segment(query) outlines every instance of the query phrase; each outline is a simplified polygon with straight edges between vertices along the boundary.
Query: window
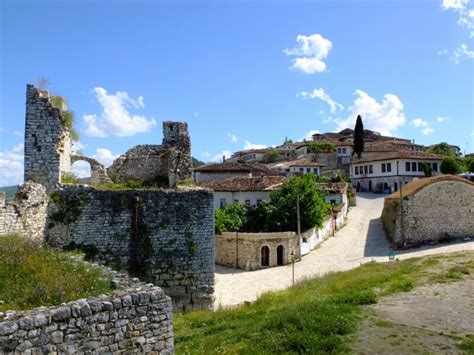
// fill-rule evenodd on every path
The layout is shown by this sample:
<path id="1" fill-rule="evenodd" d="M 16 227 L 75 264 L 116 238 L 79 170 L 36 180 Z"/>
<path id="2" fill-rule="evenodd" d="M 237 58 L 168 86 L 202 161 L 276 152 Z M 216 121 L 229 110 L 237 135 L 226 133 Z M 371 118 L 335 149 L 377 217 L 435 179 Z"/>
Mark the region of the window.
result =
<path id="1" fill-rule="evenodd" d="M 262 201 L 261 199 L 257 199 L 256 201 L 258 206 Z"/>
<path id="2" fill-rule="evenodd" d="M 421 172 L 423 171 L 422 163 L 420 162 L 418 162 L 418 171 Z"/>
<path id="3" fill-rule="evenodd" d="M 412 170 L 409 168 L 411 167 L 410 162 L 406 162 L 406 169 L 404 170 L 408 171 Z"/>
<path id="4" fill-rule="evenodd" d="M 386 164 L 384 163 L 382 163 L 382 173 L 386 172 Z"/>
<path id="5" fill-rule="evenodd" d="M 387 172 L 391 172 L 391 163 L 387 163 Z"/>
<path id="6" fill-rule="evenodd" d="M 224 208 L 226 204 L 226 200 L 225 198 L 221 198 L 220 201 L 220 208 Z"/>
<path id="7" fill-rule="evenodd" d="M 233 203 L 239 203 L 239 200 L 237 199 L 233 199 Z"/>
<path id="8" fill-rule="evenodd" d="M 340 154 L 341 152 L 341 148 L 337 148 L 337 153 Z"/>
<path id="9" fill-rule="evenodd" d="M 311 171 L 311 168 L 307 168 L 306 171 L 308 173 L 312 172 Z"/>
<path id="10" fill-rule="evenodd" d="M 372 174 L 373 174 L 373 165 L 369 165 L 369 173 Z"/>
<path id="11" fill-rule="evenodd" d="M 437 163 L 432 163 L 432 170 L 433 172 L 437 172 L 438 170 L 438 168 Z"/>
<path id="12" fill-rule="evenodd" d="M 251 200 L 247 199 L 245 201 L 245 205 L 246 207 L 250 207 L 251 205 Z"/>
<path id="13" fill-rule="evenodd" d="M 346 148 L 342 148 L 342 153 L 345 154 L 346 154 L 347 150 Z"/>
<path id="14" fill-rule="evenodd" d="M 355 170 L 355 175 L 358 175 L 359 173 L 359 169 L 356 165 Z"/>
<path id="15" fill-rule="evenodd" d="M 367 174 L 368 174 L 368 166 L 366 166 L 368 165 L 364 166 L 364 173 Z"/>
<path id="16" fill-rule="evenodd" d="M 318 172 L 318 168 L 314 168 L 313 170 L 315 175 L 316 174 L 317 176 Z"/>
<path id="17" fill-rule="evenodd" d="M 299 170 L 302 174 L 304 172 L 304 168 L 299 168 Z"/>
<path id="18" fill-rule="evenodd" d="M 417 165 L 416 162 L 412 162 L 412 170 L 414 173 L 417 169 Z"/>
<path id="19" fill-rule="evenodd" d="M 337 157 L 337 162 L 338 164 L 342 164 L 342 158 L 341 157 Z"/>

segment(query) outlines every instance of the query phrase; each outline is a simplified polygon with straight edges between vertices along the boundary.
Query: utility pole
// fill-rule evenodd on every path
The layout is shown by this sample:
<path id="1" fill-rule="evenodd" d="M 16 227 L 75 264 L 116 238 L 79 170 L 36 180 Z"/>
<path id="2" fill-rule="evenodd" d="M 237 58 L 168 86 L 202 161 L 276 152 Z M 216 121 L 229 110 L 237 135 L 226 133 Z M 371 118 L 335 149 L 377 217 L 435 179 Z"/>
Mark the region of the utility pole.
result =
<path id="1" fill-rule="evenodd" d="M 300 213 L 299 193 L 299 191 L 298 190 L 297 195 L 297 235 L 298 235 L 297 239 L 298 257 L 301 258 L 301 250 L 300 246 L 301 232 Z"/>

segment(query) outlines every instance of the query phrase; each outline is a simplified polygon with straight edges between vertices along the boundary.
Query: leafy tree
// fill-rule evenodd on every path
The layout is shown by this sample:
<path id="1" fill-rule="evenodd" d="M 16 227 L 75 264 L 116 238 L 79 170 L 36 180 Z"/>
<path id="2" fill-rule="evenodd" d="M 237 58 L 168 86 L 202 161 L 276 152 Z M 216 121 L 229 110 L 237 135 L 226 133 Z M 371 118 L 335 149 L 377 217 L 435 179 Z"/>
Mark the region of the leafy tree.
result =
<path id="1" fill-rule="evenodd" d="M 317 178 L 312 174 L 307 174 L 301 177 L 293 177 L 284 183 L 281 190 L 275 191 L 270 194 L 270 200 L 267 206 L 267 214 L 265 229 L 269 231 L 297 231 L 297 196 L 299 196 L 300 212 L 301 230 L 306 230 L 315 226 L 321 226 L 323 220 L 327 213 L 328 205 L 323 196 L 322 192 L 317 191 L 315 183 Z"/>
<path id="2" fill-rule="evenodd" d="M 280 156 L 278 150 L 274 149 L 269 149 L 265 154 L 265 159 L 267 163 L 271 163 L 276 161 L 279 160 Z"/>
<path id="3" fill-rule="evenodd" d="M 467 165 L 467 171 L 470 172 L 474 172 L 474 159 L 469 159 L 466 165 Z"/>
<path id="4" fill-rule="evenodd" d="M 294 143 L 293 142 L 293 141 L 292 139 L 288 139 L 286 136 L 285 139 L 283 143 L 283 145 L 290 144 Z"/>
<path id="5" fill-rule="evenodd" d="M 354 150 L 353 154 L 356 153 L 359 159 L 360 158 L 361 158 L 362 153 L 364 150 L 364 131 L 362 119 L 361 115 L 358 115 L 356 121 L 354 132 L 354 139 L 353 146 Z"/>
<path id="6" fill-rule="evenodd" d="M 443 155 L 450 157 L 455 157 L 455 154 L 453 150 L 449 147 L 448 143 L 444 142 L 441 142 L 441 143 L 433 145 L 426 150 L 429 153 Z"/>
<path id="7" fill-rule="evenodd" d="M 245 232 L 256 233 L 264 231 L 267 223 L 268 212 L 269 208 L 270 202 L 265 200 L 265 201 L 260 202 L 257 206 L 253 207 L 248 207 L 247 210 L 245 225 L 242 226 L 241 231 Z"/>
<path id="8" fill-rule="evenodd" d="M 447 157 L 442 160 L 441 164 L 440 169 L 443 174 L 452 174 L 454 175 L 459 173 L 463 170 L 461 165 L 458 160 L 452 157 Z"/>
<path id="9" fill-rule="evenodd" d="M 246 223 L 247 219 L 247 211 L 246 207 L 238 203 L 227 204 L 224 208 L 217 209 L 215 213 L 215 223 L 216 233 L 220 233 L 230 231 L 239 231 L 242 226 Z"/>
<path id="10" fill-rule="evenodd" d="M 425 177 L 431 177 L 432 175 L 432 168 L 431 164 L 423 163 L 422 162 L 422 167 Z"/>
<path id="11" fill-rule="evenodd" d="M 308 152 L 313 153 L 317 153 L 329 151 L 330 152 L 334 152 L 336 148 L 334 144 L 326 142 L 312 142 L 308 144 Z"/>

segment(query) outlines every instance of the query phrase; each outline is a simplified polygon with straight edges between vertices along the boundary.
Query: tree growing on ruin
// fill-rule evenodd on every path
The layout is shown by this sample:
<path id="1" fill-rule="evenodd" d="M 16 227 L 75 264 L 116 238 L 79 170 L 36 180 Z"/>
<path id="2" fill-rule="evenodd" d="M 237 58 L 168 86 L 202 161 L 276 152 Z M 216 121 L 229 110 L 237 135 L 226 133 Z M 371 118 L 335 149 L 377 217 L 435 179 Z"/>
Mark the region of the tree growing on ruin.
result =
<path id="1" fill-rule="evenodd" d="M 357 154 L 358 158 L 361 158 L 362 153 L 364 150 L 364 129 L 361 115 L 358 115 L 356 121 L 354 132 L 354 137 L 353 146 L 354 150 L 353 154 Z"/>

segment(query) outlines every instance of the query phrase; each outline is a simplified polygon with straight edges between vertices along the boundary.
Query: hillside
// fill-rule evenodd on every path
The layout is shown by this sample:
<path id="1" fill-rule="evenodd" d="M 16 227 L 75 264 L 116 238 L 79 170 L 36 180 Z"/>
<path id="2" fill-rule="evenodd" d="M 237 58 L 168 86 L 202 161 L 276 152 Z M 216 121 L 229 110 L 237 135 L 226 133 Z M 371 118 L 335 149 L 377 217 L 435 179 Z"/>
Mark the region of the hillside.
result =
<path id="1" fill-rule="evenodd" d="M 18 189 L 18 185 L 12 185 L 14 186 L 10 186 L 0 187 L 0 191 L 6 192 L 5 193 L 5 197 L 6 201 L 12 200 L 14 197 Z"/>

